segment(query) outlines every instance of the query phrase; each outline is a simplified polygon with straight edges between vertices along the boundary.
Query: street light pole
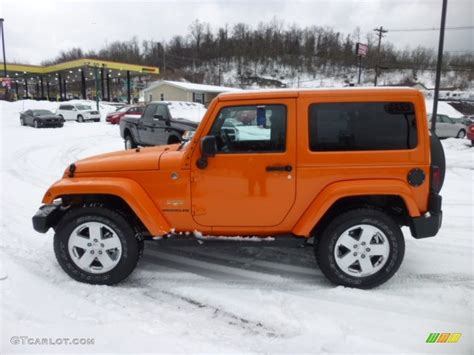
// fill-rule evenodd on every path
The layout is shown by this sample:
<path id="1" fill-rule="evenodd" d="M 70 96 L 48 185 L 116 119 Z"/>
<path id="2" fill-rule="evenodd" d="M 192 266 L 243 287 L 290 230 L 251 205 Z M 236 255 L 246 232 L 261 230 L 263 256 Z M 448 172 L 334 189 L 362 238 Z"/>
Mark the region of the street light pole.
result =
<path id="1" fill-rule="evenodd" d="M 3 54 L 4 72 L 4 76 L 6 79 L 7 75 L 7 71 L 6 56 L 5 48 L 4 31 L 4 19 L 2 18 L 0 18 L 1 29 L 2 35 L 2 46 Z"/>
<path id="2" fill-rule="evenodd" d="M 436 124 L 438 103 L 440 84 L 440 80 L 442 63 L 444 42 L 445 24 L 446 21 L 447 5 L 448 0 L 443 0 L 441 19 L 440 31 L 437 62 L 436 71 L 435 89 L 434 92 L 432 115 L 431 120 L 431 131 L 434 135 L 436 131 Z"/>

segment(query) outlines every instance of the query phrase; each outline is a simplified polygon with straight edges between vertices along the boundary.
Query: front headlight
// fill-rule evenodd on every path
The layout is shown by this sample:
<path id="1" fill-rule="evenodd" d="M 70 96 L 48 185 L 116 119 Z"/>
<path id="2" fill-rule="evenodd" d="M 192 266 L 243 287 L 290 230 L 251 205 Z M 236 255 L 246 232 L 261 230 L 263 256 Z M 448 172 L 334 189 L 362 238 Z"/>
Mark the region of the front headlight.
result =
<path id="1" fill-rule="evenodd" d="M 196 131 L 185 131 L 182 136 L 182 138 L 184 141 L 188 141 L 191 140 L 195 132 Z"/>

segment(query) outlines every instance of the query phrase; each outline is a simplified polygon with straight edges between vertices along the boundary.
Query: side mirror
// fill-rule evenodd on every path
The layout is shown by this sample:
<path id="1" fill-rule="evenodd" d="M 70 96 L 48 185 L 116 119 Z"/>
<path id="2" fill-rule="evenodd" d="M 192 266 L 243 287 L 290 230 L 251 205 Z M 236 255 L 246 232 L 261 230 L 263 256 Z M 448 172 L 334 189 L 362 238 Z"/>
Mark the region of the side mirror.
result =
<path id="1" fill-rule="evenodd" d="M 216 155 L 217 151 L 217 147 L 216 140 L 215 136 L 206 136 L 201 139 L 201 157 L 197 160 L 196 164 L 199 169 L 205 169 L 208 165 L 208 157 L 213 157 Z"/>

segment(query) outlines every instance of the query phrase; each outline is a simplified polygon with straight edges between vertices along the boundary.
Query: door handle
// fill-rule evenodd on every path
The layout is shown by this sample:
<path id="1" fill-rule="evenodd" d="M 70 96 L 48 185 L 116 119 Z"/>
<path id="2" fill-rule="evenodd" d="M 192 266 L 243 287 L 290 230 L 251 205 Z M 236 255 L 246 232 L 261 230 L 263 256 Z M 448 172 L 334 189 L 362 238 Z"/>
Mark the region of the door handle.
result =
<path id="1" fill-rule="evenodd" d="M 267 172 L 280 172 L 278 171 L 291 172 L 292 170 L 292 166 L 290 165 L 286 165 L 282 166 L 267 166 L 266 169 Z"/>

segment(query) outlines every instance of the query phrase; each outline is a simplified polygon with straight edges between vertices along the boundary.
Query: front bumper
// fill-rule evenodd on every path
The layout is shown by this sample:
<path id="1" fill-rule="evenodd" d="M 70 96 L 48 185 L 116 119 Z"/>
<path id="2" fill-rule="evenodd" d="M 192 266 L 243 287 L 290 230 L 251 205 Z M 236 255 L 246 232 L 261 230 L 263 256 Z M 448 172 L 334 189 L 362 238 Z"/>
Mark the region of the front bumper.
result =
<path id="1" fill-rule="evenodd" d="M 54 121 L 40 121 L 39 124 L 40 127 L 58 127 L 63 125 L 64 123 L 64 121 L 62 120 L 56 120 Z"/>
<path id="2" fill-rule="evenodd" d="M 62 208 L 58 205 L 42 205 L 33 217 L 32 220 L 33 224 L 33 228 L 38 232 L 42 233 L 46 233 L 52 226 L 56 226 L 59 220 L 63 213 Z"/>
<path id="3" fill-rule="evenodd" d="M 411 232 L 414 238 L 419 239 L 423 238 L 432 237 L 436 235 L 441 227 L 442 223 L 442 218 L 443 214 L 441 208 L 442 201 L 442 197 L 436 193 L 432 192 L 431 191 L 429 199 L 429 213 L 424 215 L 424 216 L 412 218 L 410 226 Z"/>

